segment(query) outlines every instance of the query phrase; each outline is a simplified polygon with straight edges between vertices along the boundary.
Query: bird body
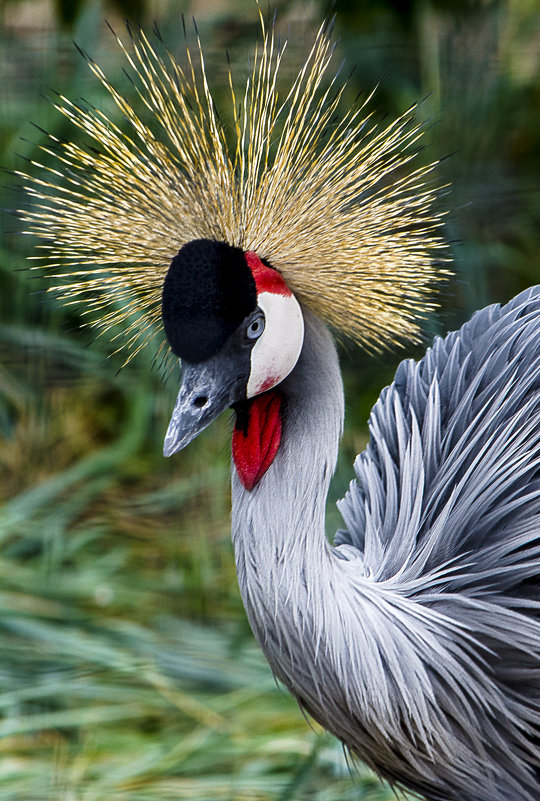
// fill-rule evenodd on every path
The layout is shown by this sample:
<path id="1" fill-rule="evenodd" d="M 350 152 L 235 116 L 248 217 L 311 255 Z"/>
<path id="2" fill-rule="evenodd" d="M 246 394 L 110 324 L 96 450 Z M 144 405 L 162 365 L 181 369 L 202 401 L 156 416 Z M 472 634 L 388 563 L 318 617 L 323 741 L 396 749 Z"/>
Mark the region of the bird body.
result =
<path id="1" fill-rule="evenodd" d="M 342 91 L 327 74 L 333 50 L 323 24 L 304 65 L 283 98 L 278 93 L 278 74 L 284 51 L 262 19 L 262 44 L 255 51 L 242 102 L 238 104 L 231 76 L 231 132 L 216 113 L 201 54 L 198 69 L 188 47 L 186 67 L 156 51 L 142 32 L 132 34 L 132 51 L 122 44 L 148 124 L 91 60 L 90 65 L 130 128 L 128 134 L 103 112 L 60 98 L 56 108 L 92 139 L 88 148 L 52 137 L 46 152 L 57 159 L 57 169 L 34 164 L 39 176 L 24 176 L 32 207 L 22 212 L 30 233 L 39 235 L 55 291 L 70 303 L 82 298 L 102 334 L 124 324 L 128 361 L 162 324 L 170 351 L 183 362 L 181 384 L 163 448 L 168 457 L 185 446 L 227 408 L 233 408 L 232 532 L 240 590 L 252 629 L 275 672 L 306 711 L 395 786 L 417 791 L 432 801 L 536 801 L 539 795 L 540 673 L 540 288 L 533 289 L 506 305 L 482 310 L 459 331 L 437 340 L 418 364 L 405 360 L 371 412 L 370 443 L 355 465 L 357 478 L 340 506 L 346 526 L 330 545 L 325 534 L 325 506 L 343 425 L 343 389 L 335 345 L 326 325 L 373 349 L 419 335 L 418 318 L 433 308 L 432 289 L 445 273 L 439 259 L 441 218 L 430 176 L 435 165 L 410 167 L 422 128 L 410 112 L 378 132 L 355 108 L 336 121 Z"/>
<path id="2" fill-rule="evenodd" d="M 282 443 L 277 457 L 253 492 L 245 489 L 233 470 L 233 536 L 240 589 L 251 627 L 276 674 L 313 717 L 389 781 L 415 790 L 436 801 L 532 801 L 538 796 L 538 737 L 540 722 L 540 623 L 538 619 L 540 552 L 540 287 L 522 294 L 506 307 L 485 308 L 459 331 L 437 340 L 420 363 L 402 362 L 393 385 L 385 390 L 372 413 L 370 445 L 356 462 L 357 480 L 340 506 L 348 527 L 330 546 L 325 535 L 325 501 L 336 460 L 343 417 L 343 394 L 335 349 L 325 326 L 307 313 L 305 346 L 295 370 L 279 385 L 285 399 Z"/>

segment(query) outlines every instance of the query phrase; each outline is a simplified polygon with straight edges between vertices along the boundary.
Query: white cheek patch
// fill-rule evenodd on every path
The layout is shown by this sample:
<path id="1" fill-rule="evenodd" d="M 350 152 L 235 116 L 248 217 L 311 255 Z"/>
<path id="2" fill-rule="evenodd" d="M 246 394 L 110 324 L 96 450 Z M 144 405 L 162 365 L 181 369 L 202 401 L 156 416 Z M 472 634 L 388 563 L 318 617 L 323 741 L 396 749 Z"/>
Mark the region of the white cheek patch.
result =
<path id="1" fill-rule="evenodd" d="M 265 313 L 265 330 L 254 346 L 251 353 L 251 368 L 247 388 L 247 399 L 270 389 L 287 377 L 294 367 L 299 357 L 302 348 L 304 335 L 304 321 L 300 306 L 294 295 L 275 294 L 270 292 L 263 292 L 258 295 L 258 305 Z"/>

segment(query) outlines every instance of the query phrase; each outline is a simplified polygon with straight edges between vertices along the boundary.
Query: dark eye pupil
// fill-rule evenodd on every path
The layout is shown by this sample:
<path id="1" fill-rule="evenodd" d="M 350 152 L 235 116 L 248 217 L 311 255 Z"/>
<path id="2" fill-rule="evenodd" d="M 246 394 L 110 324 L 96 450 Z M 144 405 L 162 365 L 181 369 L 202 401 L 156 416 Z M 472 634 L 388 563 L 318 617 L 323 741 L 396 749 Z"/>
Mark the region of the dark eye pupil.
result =
<path id="1" fill-rule="evenodd" d="M 252 333 L 257 333 L 259 329 L 260 325 L 260 324 L 259 320 L 257 320 L 252 323 L 250 327 Z"/>

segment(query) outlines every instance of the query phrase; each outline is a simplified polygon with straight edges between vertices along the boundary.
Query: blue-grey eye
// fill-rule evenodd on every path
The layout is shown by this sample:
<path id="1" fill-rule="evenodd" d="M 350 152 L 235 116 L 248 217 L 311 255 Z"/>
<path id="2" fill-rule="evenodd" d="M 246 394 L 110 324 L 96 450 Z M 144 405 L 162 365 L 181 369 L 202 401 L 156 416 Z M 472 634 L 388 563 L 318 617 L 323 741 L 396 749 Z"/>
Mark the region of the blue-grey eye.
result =
<path id="1" fill-rule="evenodd" d="M 254 340 L 258 338 L 262 335 L 265 327 L 265 319 L 263 314 L 261 313 L 252 320 L 248 325 L 246 333 L 249 340 Z"/>

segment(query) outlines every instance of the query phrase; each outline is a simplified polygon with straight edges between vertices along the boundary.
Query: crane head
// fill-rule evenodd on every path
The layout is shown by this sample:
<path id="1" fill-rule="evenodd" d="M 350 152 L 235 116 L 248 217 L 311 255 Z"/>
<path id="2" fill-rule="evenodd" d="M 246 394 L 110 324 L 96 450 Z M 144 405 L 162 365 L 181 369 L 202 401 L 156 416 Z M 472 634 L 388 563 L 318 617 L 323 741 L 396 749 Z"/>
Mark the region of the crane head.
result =
<path id="1" fill-rule="evenodd" d="M 76 141 L 52 139 L 42 146 L 52 164 L 32 161 L 36 175 L 21 173 L 30 203 L 20 211 L 28 232 L 42 239 L 35 269 L 46 269 L 54 293 L 70 304 L 81 303 L 85 319 L 125 354 L 124 365 L 161 332 L 159 306 L 165 273 L 165 317 L 168 340 L 186 364 L 200 364 L 213 357 L 258 304 L 266 317 L 264 335 L 252 351 L 247 393 L 256 392 L 263 351 L 280 348 L 278 327 L 270 334 L 270 312 L 258 301 L 257 276 L 271 269 L 264 261 L 255 269 L 253 251 L 271 261 L 275 291 L 280 276 L 301 304 L 345 336 L 373 351 L 419 337 L 419 320 L 434 308 L 433 289 L 445 276 L 440 257 L 443 214 L 437 208 L 436 164 L 414 164 L 425 127 L 412 108 L 382 128 L 372 123 L 365 102 L 349 106 L 332 65 L 334 45 L 329 24 L 322 23 L 303 61 L 283 76 L 286 42 L 260 12 L 261 33 L 242 89 L 229 73 L 230 98 L 217 114 L 200 41 L 177 62 L 160 42 L 130 28 L 128 44 L 117 38 L 137 100 L 134 104 L 90 57 L 88 65 L 110 98 L 110 113 L 59 96 L 54 105 L 78 134 Z M 159 354 L 165 354 L 164 342 L 155 340 Z M 221 258 L 232 274 L 216 266 Z M 291 335 L 285 353 L 296 339 Z"/>
<path id="2" fill-rule="evenodd" d="M 254 252 L 244 253 L 241 249 L 216 240 L 198 239 L 185 244 L 172 261 L 164 282 L 162 298 L 162 315 L 165 332 L 172 350 L 183 361 L 182 381 L 164 445 L 164 455 L 169 456 L 186 446 L 227 407 L 238 407 L 241 421 L 239 431 L 232 443 L 237 465 L 246 459 L 240 429 L 244 427 L 249 415 L 247 402 L 272 390 L 292 371 L 301 352 L 304 334 L 303 315 L 299 304 L 280 274 Z M 269 467 L 268 459 L 261 459 L 259 464 L 238 471 L 246 486 L 259 477 L 263 466 Z M 279 421 L 279 407 L 265 399 L 255 406 L 258 414 L 265 409 L 265 420 Z M 280 441 L 276 425 L 270 427 L 270 439 L 275 451 Z"/>

